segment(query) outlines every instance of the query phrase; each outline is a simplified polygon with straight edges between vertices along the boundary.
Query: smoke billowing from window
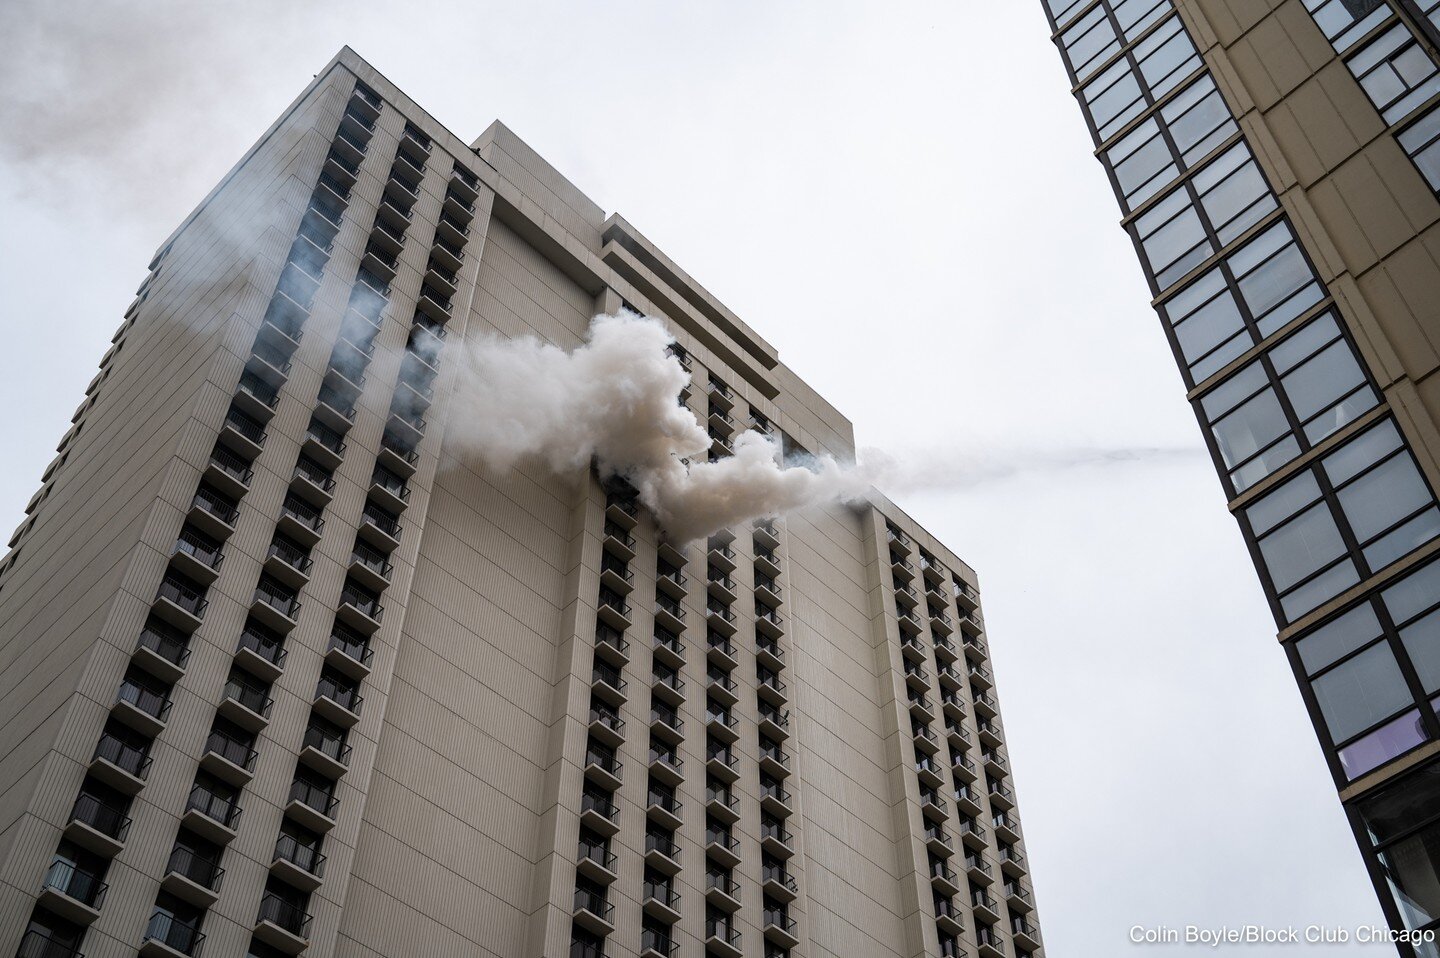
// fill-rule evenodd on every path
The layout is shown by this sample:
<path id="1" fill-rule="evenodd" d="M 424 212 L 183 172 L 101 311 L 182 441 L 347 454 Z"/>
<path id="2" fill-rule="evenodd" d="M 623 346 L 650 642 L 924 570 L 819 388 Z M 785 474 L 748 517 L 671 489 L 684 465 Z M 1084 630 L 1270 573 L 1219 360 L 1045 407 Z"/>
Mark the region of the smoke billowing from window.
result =
<path id="1" fill-rule="evenodd" d="M 712 439 L 679 397 L 691 376 L 665 349 L 673 340 L 662 324 L 652 319 L 621 315 L 595 317 L 585 343 L 569 352 L 534 338 L 507 339 L 488 337 L 466 342 L 461 360 L 466 368 L 455 396 L 449 432 L 493 471 L 507 471 L 523 460 L 539 461 L 556 473 L 575 472 L 597 462 L 603 474 L 621 476 L 634 485 L 667 534 L 678 541 L 690 541 L 748 520 L 779 515 L 805 506 L 861 498 L 871 483 L 864 472 L 823 455 L 799 465 L 782 463 L 778 444 L 760 432 L 748 430 L 733 438 L 733 455 L 706 462 Z"/>

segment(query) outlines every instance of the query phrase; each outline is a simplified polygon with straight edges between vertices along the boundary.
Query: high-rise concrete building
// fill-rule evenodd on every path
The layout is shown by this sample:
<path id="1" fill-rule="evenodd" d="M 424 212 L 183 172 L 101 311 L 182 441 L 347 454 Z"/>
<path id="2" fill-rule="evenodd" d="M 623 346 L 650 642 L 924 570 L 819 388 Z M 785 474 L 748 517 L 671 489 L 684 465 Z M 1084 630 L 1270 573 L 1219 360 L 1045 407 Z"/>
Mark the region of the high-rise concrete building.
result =
<path id="1" fill-rule="evenodd" d="M 1440 2 L 1406 0 L 1045 0 L 1053 34 L 1121 209 L 1232 511 L 1250 549 L 1287 654 L 1393 931 L 1432 929 L 1440 917 L 1440 567 L 1440 512 L 1434 495 L 1440 481 L 1440 147 Z"/>
<path id="2" fill-rule="evenodd" d="M 467 146 L 349 50 L 342 51 L 160 249 L 0 566 L 0 951 L 16 956 L 267 956 L 302 953 L 348 958 L 624 956 L 952 956 L 1033 958 L 1043 953 L 973 570 L 890 503 L 825 507 L 688 543 L 669 542 L 623 484 L 523 468 L 503 477 L 482 471 L 446 433 L 471 413 L 455 400 L 456 347 L 474 336 L 530 334 L 567 348 L 580 344 L 592 316 L 631 307 L 666 323 L 694 380 L 682 400 L 710 427 L 719 456 L 739 429 L 757 428 L 807 452 L 852 455 L 852 425 L 778 360 L 777 352 L 621 217 L 608 216 L 499 123 Z"/>

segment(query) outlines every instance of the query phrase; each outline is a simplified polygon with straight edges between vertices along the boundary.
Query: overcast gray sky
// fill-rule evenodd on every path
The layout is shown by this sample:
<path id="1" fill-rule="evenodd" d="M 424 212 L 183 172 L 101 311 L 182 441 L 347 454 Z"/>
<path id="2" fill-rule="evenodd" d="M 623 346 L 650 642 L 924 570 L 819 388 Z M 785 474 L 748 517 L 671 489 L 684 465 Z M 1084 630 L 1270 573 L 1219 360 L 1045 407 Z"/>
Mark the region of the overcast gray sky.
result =
<path id="1" fill-rule="evenodd" d="M 348 43 L 465 140 L 499 117 L 605 208 L 621 212 L 780 349 L 785 360 L 855 422 L 859 444 L 947 465 L 949 482 L 893 496 L 979 570 L 1047 952 L 1056 958 L 1173 952 L 1125 943 L 1132 924 L 1378 924 L 1381 919 L 1251 568 L 1200 439 L 1138 268 L 1036 0 L 889 3 L 679 2 L 372 3 L 6 0 L 0 7 L 0 278 L 8 292 L 0 341 L 0 403 L 8 410 L 0 472 L 0 528 L 14 527 L 159 242 L 344 43 Z M 1394 955 L 1391 948 L 1342 947 L 1346 955 Z"/>

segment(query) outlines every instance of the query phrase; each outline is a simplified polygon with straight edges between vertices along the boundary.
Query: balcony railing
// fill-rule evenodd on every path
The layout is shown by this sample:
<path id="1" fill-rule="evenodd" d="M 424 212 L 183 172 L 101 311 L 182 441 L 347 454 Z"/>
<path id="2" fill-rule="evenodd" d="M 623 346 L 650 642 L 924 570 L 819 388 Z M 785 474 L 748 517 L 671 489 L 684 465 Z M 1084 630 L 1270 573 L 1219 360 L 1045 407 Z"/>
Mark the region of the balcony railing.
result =
<path id="1" fill-rule="evenodd" d="M 273 893 L 267 892 L 262 899 L 257 917 L 257 922 L 269 921 L 299 938 L 308 938 L 312 916 L 296 903 L 286 901 Z"/>
<path id="2" fill-rule="evenodd" d="M 364 698 L 358 693 L 358 686 L 344 686 L 330 675 L 322 674 L 317 684 L 317 697 L 329 698 L 353 713 L 359 713 Z"/>
<path id="3" fill-rule="evenodd" d="M 77 797 L 71 811 L 70 820 L 82 823 L 99 832 L 119 842 L 123 842 L 127 836 L 131 821 L 122 808 L 110 804 L 96 796 L 82 791 Z"/>
<path id="4" fill-rule="evenodd" d="M 51 865 L 44 879 L 43 885 L 87 906 L 97 910 L 102 907 L 108 886 L 97 874 L 81 868 L 70 861 L 58 857 Z"/>
<path id="5" fill-rule="evenodd" d="M 93 757 L 107 761 L 131 775 L 142 779 L 146 777 L 152 760 L 148 754 L 148 749 L 138 747 L 122 741 L 107 732 L 103 732 L 98 743 Z"/>
<path id="6" fill-rule="evenodd" d="M 247 709 L 263 716 L 268 716 L 274 701 L 268 694 L 265 687 L 241 678 L 237 675 L 231 675 L 224 687 L 223 697 L 234 700 Z"/>
<path id="7" fill-rule="evenodd" d="M 192 787 L 187 800 L 186 810 L 195 810 L 225 827 L 234 829 L 243 811 L 237 801 L 217 795 L 201 784 L 197 784 Z"/>
<path id="8" fill-rule="evenodd" d="M 297 801 L 309 808 L 327 817 L 333 817 L 333 813 L 338 805 L 338 799 L 327 789 L 319 785 L 297 778 L 292 783 L 289 795 L 290 800 Z"/>
<path id="9" fill-rule="evenodd" d="M 248 744 L 218 729 L 212 729 L 206 742 L 206 751 L 215 753 L 235 765 L 252 772 L 258 752 Z"/>
<path id="10" fill-rule="evenodd" d="M 330 636 L 329 648 L 334 649 L 365 666 L 369 665 L 373 657 L 373 651 L 368 642 L 357 633 L 350 634 L 348 629 L 343 632 L 337 628 Z"/>
<path id="11" fill-rule="evenodd" d="M 211 891 L 218 891 L 223 878 L 224 869 L 214 860 L 200 854 L 194 850 L 184 846 L 177 846 L 172 851 L 166 868 L 166 872 L 178 874 Z"/>
<path id="12" fill-rule="evenodd" d="M 168 912 L 157 908 L 149 920 L 144 935 L 144 941 L 153 940 L 187 956 L 199 956 L 206 936 L 195 925 L 184 922 Z"/>
<path id="13" fill-rule="evenodd" d="M 51 933 L 37 929 L 28 930 L 22 939 L 15 958 L 84 958 L 84 954 L 77 947 L 51 937 Z"/>
<path id="14" fill-rule="evenodd" d="M 165 722 L 168 718 L 172 703 L 165 693 L 145 686 L 128 676 L 122 682 L 117 693 L 117 703 L 122 702 L 127 703 L 147 715 L 161 722 Z"/>
<path id="15" fill-rule="evenodd" d="M 282 833 L 277 840 L 273 857 L 290 862 L 302 870 L 317 877 L 322 877 L 326 858 L 316 847 L 303 844 L 292 835 Z"/>

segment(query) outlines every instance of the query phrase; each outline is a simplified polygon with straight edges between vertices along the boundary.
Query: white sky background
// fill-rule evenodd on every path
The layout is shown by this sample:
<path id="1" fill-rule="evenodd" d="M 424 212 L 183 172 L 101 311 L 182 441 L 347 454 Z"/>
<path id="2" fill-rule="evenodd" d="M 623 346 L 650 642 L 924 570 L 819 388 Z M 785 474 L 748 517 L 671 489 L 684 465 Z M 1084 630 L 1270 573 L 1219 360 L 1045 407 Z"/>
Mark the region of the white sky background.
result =
<path id="1" fill-rule="evenodd" d="M 0 268 L 0 406 L 9 410 L 0 465 L 0 529 L 17 523 L 157 245 L 345 42 L 467 141 L 498 116 L 607 210 L 618 210 L 780 349 L 781 357 L 854 421 L 859 445 L 948 463 L 943 483 L 893 497 L 979 570 L 1047 953 L 1059 958 L 1173 951 L 1125 944 L 1131 924 L 1377 924 L 1381 919 L 1244 549 L 1207 456 L 1130 246 L 1036 0 L 891 3 L 632 2 L 207 4 L 6 0 L 0 7 Z M 1394 955 L 1390 947 L 1339 948 L 1344 954 Z M 1135 454 L 1096 463 L 1093 450 Z"/>

